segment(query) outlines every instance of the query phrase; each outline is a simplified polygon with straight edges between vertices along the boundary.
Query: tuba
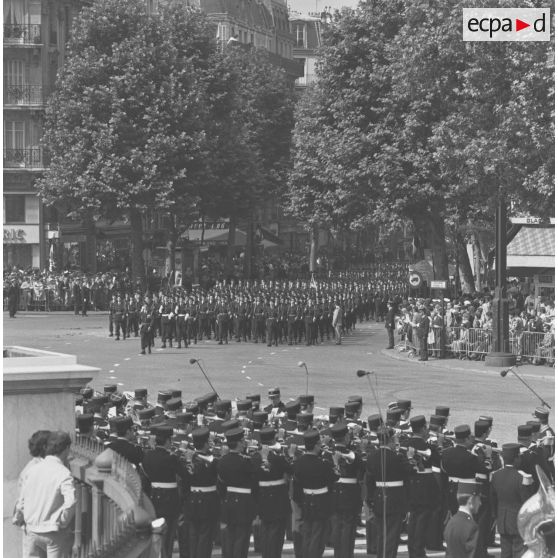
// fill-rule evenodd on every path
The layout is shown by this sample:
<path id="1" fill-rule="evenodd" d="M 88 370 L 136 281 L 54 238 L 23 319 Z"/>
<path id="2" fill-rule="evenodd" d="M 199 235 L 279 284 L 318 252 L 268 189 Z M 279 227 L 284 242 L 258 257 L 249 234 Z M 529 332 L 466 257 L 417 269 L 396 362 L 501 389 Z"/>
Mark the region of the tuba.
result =
<path id="1" fill-rule="evenodd" d="M 549 558 L 554 556 L 555 496 L 554 490 L 548 478 L 539 465 L 536 465 L 536 471 L 540 481 L 538 492 L 531 497 L 524 503 L 519 512 L 517 522 L 519 533 L 528 549 L 521 558 Z"/>

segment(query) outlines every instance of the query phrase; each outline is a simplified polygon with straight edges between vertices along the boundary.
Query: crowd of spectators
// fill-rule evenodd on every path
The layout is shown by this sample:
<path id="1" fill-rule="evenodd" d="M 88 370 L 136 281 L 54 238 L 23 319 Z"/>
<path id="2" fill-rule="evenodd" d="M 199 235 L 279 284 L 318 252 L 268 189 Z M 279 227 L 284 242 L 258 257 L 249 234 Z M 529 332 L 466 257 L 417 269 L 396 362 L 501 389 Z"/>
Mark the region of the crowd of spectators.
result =
<path id="1" fill-rule="evenodd" d="M 429 349 L 432 356 L 440 356 L 443 342 L 446 356 L 464 359 L 483 360 L 486 354 L 492 351 L 492 338 L 494 319 L 492 294 L 465 295 L 459 298 L 439 300 L 407 298 L 400 302 L 397 329 L 401 342 L 401 347 L 414 353 L 417 349 L 417 330 L 421 310 L 424 306 L 428 309 L 430 325 Z M 510 349 L 519 359 L 536 364 L 554 364 L 555 323 L 555 306 L 553 300 L 530 294 L 525 297 L 519 292 L 510 292 L 508 296 L 509 310 L 509 329 Z M 442 327 L 445 335 L 442 340 Z"/>

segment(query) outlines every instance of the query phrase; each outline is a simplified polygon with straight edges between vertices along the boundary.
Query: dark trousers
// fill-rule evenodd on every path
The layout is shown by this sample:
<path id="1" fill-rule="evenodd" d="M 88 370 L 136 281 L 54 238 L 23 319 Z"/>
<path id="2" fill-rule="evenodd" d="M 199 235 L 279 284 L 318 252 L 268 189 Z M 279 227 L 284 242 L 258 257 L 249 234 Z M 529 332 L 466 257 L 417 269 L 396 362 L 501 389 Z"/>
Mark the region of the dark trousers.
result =
<path id="1" fill-rule="evenodd" d="M 484 496 L 481 500 L 481 505 L 478 511 L 476 519 L 479 529 L 479 533 L 477 543 L 477 556 L 484 558 L 487 556 L 487 550 L 492 528 L 492 518 L 490 501 L 488 497 Z"/>
<path id="2" fill-rule="evenodd" d="M 334 513 L 332 520 L 332 540 L 335 558 L 353 558 L 356 534 L 356 526 L 358 519 L 354 514 L 346 513 Z"/>
<path id="3" fill-rule="evenodd" d="M 125 321 L 122 315 L 121 315 L 116 314 L 114 318 L 114 326 L 115 332 L 114 332 L 117 339 L 121 338 L 119 337 L 121 332 L 124 340 L 126 337 L 126 330 Z"/>
<path id="4" fill-rule="evenodd" d="M 222 549 L 224 558 L 246 558 L 248 554 L 252 521 L 248 522 L 228 523 L 222 533 Z"/>
<path id="5" fill-rule="evenodd" d="M 161 325 L 162 329 L 162 343 L 165 344 L 167 340 L 172 344 L 174 326 L 174 322 L 170 320 L 164 322 L 163 321 Z"/>
<path id="6" fill-rule="evenodd" d="M 366 523 L 366 536 L 367 550 L 367 554 L 376 554 L 377 542 L 377 522 L 375 517 L 370 519 Z"/>
<path id="7" fill-rule="evenodd" d="M 278 345 L 277 336 L 277 321 L 274 319 L 266 319 L 266 337 L 267 345 L 270 346 L 273 344 Z"/>
<path id="8" fill-rule="evenodd" d="M 431 511 L 427 508 L 422 507 L 411 509 L 407 526 L 408 536 L 408 546 L 409 558 L 424 558 L 426 554 L 425 553 L 427 530 L 431 516 L 432 518 Z"/>
<path id="9" fill-rule="evenodd" d="M 152 343 L 152 333 L 146 325 L 142 325 L 140 332 L 140 338 L 141 350 L 144 351 L 147 349 L 150 351 Z"/>
<path id="10" fill-rule="evenodd" d="M 521 558 L 525 550 L 523 539 L 518 535 L 504 535 L 500 534 L 501 552 L 501 558 Z"/>
<path id="11" fill-rule="evenodd" d="M 178 491 L 170 489 L 153 489 L 151 499 L 155 509 L 156 517 L 162 517 L 166 520 L 167 529 L 163 539 L 162 558 L 172 558 L 174 542 L 176 535 L 177 528 L 180 509 L 179 506 Z"/>
<path id="12" fill-rule="evenodd" d="M 405 514 L 401 513 L 387 514 L 384 519 L 381 513 L 378 516 L 378 527 L 377 550 L 377 558 L 396 558 L 402 525 Z M 385 531 L 385 554 L 384 551 L 384 529 Z"/>
<path id="13" fill-rule="evenodd" d="M 330 523 L 329 518 L 316 520 L 303 520 L 302 527 L 302 556 L 305 558 L 321 558 L 325 550 L 326 540 L 329 530 Z"/>
<path id="14" fill-rule="evenodd" d="M 137 313 L 134 312 L 129 314 L 127 322 L 127 333 L 129 337 L 131 333 L 133 331 L 135 336 L 139 335 L 138 334 L 139 322 Z"/>
<path id="15" fill-rule="evenodd" d="M 286 522 L 286 518 L 282 518 L 272 521 L 262 521 L 260 526 L 261 550 L 262 558 L 281 558 L 283 546 L 285 538 Z"/>
<path id="16" fill-rule="evenodd" d="M 418 338 L 419 342 L 419 357 L 424 360 L 428 360 L 428 349 L 427 336 L 422 336 Z"/>
<path id="17" fill-rule="evenodd" d="M 295 322 L 293 321 L 289 321 L 287 325 L 287 331 L 288 343 L 291 345 L 297 341 L 296 334 L 296 329 Z"/>
<path id="18" fill-rule="evenodd" d="M 214 520 L 204 521 L 188 521 L 189 547 L 189 554 L 190 558 L 210 558 L 212 553 L 214 539 L 217 525 Z"/>
<path id="19" fill-rule="evenodd" d="M 388 346 L 389 348 L 393 348 L 395 344 L 394 337 L 394 330 L 390 327 L 386 327 L 386 328 L 388 335 Z"/>

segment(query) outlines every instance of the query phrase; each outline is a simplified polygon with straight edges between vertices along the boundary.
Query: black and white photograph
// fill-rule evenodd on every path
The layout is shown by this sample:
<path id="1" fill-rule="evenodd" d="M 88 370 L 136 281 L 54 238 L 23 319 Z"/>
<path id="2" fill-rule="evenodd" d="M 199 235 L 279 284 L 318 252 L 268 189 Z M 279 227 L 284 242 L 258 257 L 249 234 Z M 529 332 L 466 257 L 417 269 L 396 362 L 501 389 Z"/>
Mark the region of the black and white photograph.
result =
<path id="1" fill-rule="evenodd" d="M 3 554 L 4 558 L 548 558 L 555 557 L 555 4 L 549 0 L 3 0 L 3 299 Z"/>

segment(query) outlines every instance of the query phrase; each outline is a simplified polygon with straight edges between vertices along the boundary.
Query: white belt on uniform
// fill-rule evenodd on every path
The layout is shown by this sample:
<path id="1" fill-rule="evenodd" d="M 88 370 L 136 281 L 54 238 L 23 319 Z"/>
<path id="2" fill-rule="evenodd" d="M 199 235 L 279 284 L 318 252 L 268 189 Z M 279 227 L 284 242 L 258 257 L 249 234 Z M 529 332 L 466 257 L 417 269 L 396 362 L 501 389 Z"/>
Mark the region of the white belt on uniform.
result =
<path id="1" fill-rule="evenodd" d="M 327 487 L 323 487 L 323 488 L 314 489 L 310 489 L 304 488 L 303 490 L 304 494 L 309 495 L 318 495 L 325 494 L 329 491 Z"/>
<path id="2" fill-rule="evenodd" d="M 279 479 L 277 480 L 263 481 L 259 481 L 259 486 L 262 487 L 267 487 L 285 485 L 286 483 L 284 479 Z"/>
<path id="3" fill-rule="evenodd" d="M 476 476 L 477 479 L 486 480 L 488 479 L 488 475 L 479 473 L 477 473 Z"/>
<path id="4" fill-rule="evenodd" d="M 245 494 L 251 494 L 251 492 L 252 492 L 250 488 L 236 487 L 228 486 L 227 488 L 227 492 Z"/>
<path id="5" fill-rule="evenodd" d="M 456 483 L 472 484 L 476 484 L 476 479 L 474 478 L 463 478 L 453 477 L 449 476 L 449 481 Z"/>
<path id="6" fill-rule="evenodd" d="M 417 471 L 419 475 L 420 474 L 429 474 L 433 472 L 433 468 L 425 468 L 425 469 L 421 471 Z"/>
<path id="7" fill-rule="evenodd" d="M 176 482 L 152 482 L 151 484 L 152 488 L 170 489 L 177 488 L 178 486 Z"/>
<path id="8" fill-rule="evenodd" d="M 357 480 L 356 478 L 352 478 L 340 477 L 337 481 L 337 483 L 344 484 L 357 484 Z"/>
<path id="9" fill-rule="evenodd" d="M 432 466 L 432 472 L 439 473 L 441 473 L 441 469 L 440 467 Z"/>
<path id="10" fill-rule="evenodd" d="M 386 487 L 403 487 L 405 482 L 401 481 L 389 481 L 387 482 L 376 482 L 376 486 L 381 488 Z"/>
<path id="11" fill-rule="evenodd" d="M 205 493 L 214 492 L 218 489 L 217 488 L 214 484 L 213 486 L 191 486 L 190 490 L 193 492 L 203 492 Z"/>

